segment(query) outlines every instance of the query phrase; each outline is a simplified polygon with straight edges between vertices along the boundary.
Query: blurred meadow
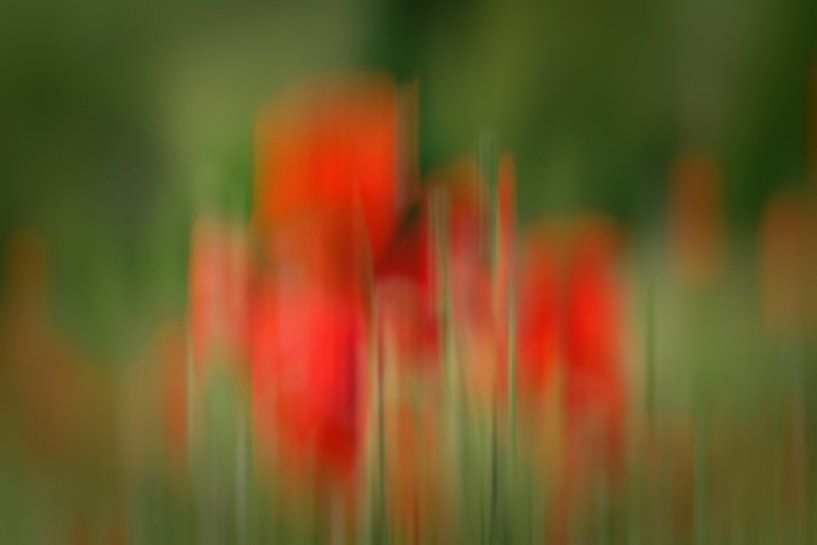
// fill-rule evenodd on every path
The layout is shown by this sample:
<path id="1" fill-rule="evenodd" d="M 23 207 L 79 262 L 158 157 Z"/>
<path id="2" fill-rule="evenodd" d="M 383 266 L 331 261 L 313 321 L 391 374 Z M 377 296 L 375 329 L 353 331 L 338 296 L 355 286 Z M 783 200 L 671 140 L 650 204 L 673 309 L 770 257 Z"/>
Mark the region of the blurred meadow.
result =
<path id="1" fill-rule="evenodd" d="M 817 543 L 817 82 L 817 4 L 804 0 L 675 0 L 623 6 L 562 2 L 251 2 L 10 2 L 0 15 L 0 543 Z"/>

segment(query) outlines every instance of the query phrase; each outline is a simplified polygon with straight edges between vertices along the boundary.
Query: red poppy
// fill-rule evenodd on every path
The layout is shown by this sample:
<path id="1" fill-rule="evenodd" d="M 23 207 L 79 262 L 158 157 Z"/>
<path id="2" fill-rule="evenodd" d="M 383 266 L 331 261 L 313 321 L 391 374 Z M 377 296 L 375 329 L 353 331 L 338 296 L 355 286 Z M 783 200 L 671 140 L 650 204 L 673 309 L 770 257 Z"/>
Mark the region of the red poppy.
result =
<path id="1" fill-rule="evenodd" d="M 366 338 L 370 269 L 384 251 L 396 222 L 397 168 L 397 110 L 395 85 L 389 78 L 369 78 L 300 95 L 263 116 L 260 130 L 254 225 L 263 239 L 266 261 L 257 286 L 253 314 L 253 404 L 256 432 L 261 444 L 273 447 L 290 475 L 313 470 L 331 482 L 349 481 L 357 462 L 362 433 L 362 409 L 365 405 Z"/>
<path id="2" fill-rule="evenodd" d="M 438 183 L 448 193 L 448 244 L 447 251 L 451 293 L 455 327 L 463 331 L 474 331 L 488 328 L 492 313 L 491 267 L 490 258 L 490 230 L 487 188 L 481 179 L 475 161 L 465 161 L 455 164 L 437 174 L 433 183 Z"/>
<path id="3" fill-rule="evenodd" d="M 622 468 L 623 455 L 625 394 L 622 374 L 621 333 L 622 329 L 621 290 L 617 280 L 616 261 L 616 231 L 607 223 L 598 219 L 581 222 L 569 242 L 564 293 L 563 352 L 565 359 L 565 421 L 563 447 L 564 466 L 558 498 L 551 522 L 552 540 L 559 543 L 567 541 L 574 513 L 587 498 L 588 491 L 600 473 L 615 485 Z"/>
<path id="4" fill-rule="evenodd" d="M 552 236 L 547 230 L 540 228 L 531 233 L 526 240 L 517 282 L 517 317 L 517 383 L 522 397 L 538 397 L 546 391 L 559 356 L 560 334 L 559 324 L 560 308 L 559 274 L 556 246 Z"/>
<path id="5" fill-rule="evenodd" d="M 435 421 L 439 364 L 439 333 L 436 247 L 432 233 L 428 194 L 421 194 L 417 200 L 407 207 L 385 252 L 375 265 L 374 279 L 377 339 L 382 359 L 381 389 L 387 381 L 390 386 L 383 405 L 386 485 L 391 532 L 409 541 L 421 540 L 427 533 L 434 515 L 438 490 L 434 457 L 425 455 L 436 436 Z"/>
<path id="6" fill-rule="evenodd" d="M 436 313 L 442 295 L 437 284 L 438 266 L 436 254 L 442 250 L 447 260 L 455 328 L 462 337 L 486 333 L 485 338 L 495 341 L 504 336 L 503 346 L 507 348 L 507 317 L 513 245 L 514 172 L 511 157 L 505 154 L 500 158 L 497 200 L 497 230 L 495 240 L 491 238 L 490 208 L 488 190 L 478 174 L 476 162 L 460 161 L 432 175 L 427 184 L 428 192 L 418 204 L 409 208 L 405 219 L 375 269 L 375 277 L 379 291 L 387 291 L 393 301 L 384 310 L 389 313 L 391 307 L 404 303 L 409 315 L 419 318 L 423 323 L 403 326 L 403 333 L 416 337 L 420 344 L 425 345 L 438 337 Z M 430 234 L 430 198 L 432 194 L 441 196 L 445 203 L 447 247 L 443 249 L 434 247 L 434 241 Z M 493 269 L 490 258 L 492 241 L 496 243 L 496 261 Z"/>
<path id="7" fill-rule="evenodd" d="M 438 467 L 433 457 L 423 456 L 436 437 L 437 390 L 433 379 L 438 371 L 440 328 L 438 313 L 442 295 L 438 285 L 438 254 L 446 255 L 455 335 L 463 347 L 466 379 L 477 400 L 493 396 L 498 383 L 501 346 L 507 351 L 507 311 L 513 217 L 513 166 L 509 157 L 503 156 L 500 162 L 498 205 L 497 259 L 495 268 L 490 267 L 491 213 L 486 185 L 481 181 L 474 161 L 460 162 L 433 175 L 426 185 L 428 191 L 406 214 L 382 259 L 376 264 L 375 273 L 379 322 L 387 346 L 388 364 L 396 363 L 392 381 L 396 385 L 384 408 L 386 420 L 388 490 L 395 531 L 411 542 L 429 534 L 429 527 L 440 514 L 437 503 L 440 495 Z M 436 246 L 438 240 L 431 233 L 431 201 L 443 204 L 442 216 L 448 219 L 442 228 L 448 243 L 444 249 Z M 473 343 L 489 343 L 491 350 L 479 350 Z"/>
<path id="8" fill-rule="evenodd" d="M 497 388 L 499 375 L 497 362 L 498 344 L 492 284 L 490 213 L 487 187 L 482 181 L 475 160 L 464 160 L 455 163 L 433 174 L 428 183 L 429 190 L 440 196 L 444 207 L 446 247 L 441 249 L 446 260 L 453 336 L 461 351 L 466 383 L 475 400 L 492 400 Z"/>
<path id="9" fill-rule="evenodd" d="M 375 267 L 374 276 L 379 326 L 396 350 L 399 364 L 424 367 L 436 367 L 438 334 L 436 287 L 436 261 L 431 241 L 426 200 L 409 207 L 389 246 Z"/>
<path id="10" fill-rule="evenodd" d="M 296 472 L 314 469 L 331 478 L 346 478 L 355 467 L 360 439 L 360 420 L 362 407 L 361 376 L 365 361 L 365 335 L 364 316 L 357 305 L 309 278 L 291 278 L 286 272 L 268 278 L 260 293 L 258 312 L 256 316 L 256 340 L 253 359 L 253 405 L 257 435 L 268 446 L 274 445 L 285 467 Z"/>
<path id="11" fill-rule="evenodd" d="M 319 92 L 299 92 L 292 100 L 279 102 L 274 110 L 269 110 L 262 116 L 259 134 L 255 221 L 262 233 L 274 232 L 276 227 L 302 217 L 318 215 L 325 220 L 353 226 L 356 234 L 365 231 L 365 237 L 355 238 L 356 243 L 367 243 L 372 256 L 379 257 L 391 235 L 397 211 L 397 96 L 395 83 L 389 77 L 373 77 L 322 88 Z"/>
<path id="12" fill-rule="evenodd" d="M 621 289 L 618 283 L 616 267 L 616 233 L 608 223 L 591 221 L 581 226 L 572 245 L 568 264 L 566 289 L 564 341 L 566 362 L 566 393 L 568 464 L 581 454 L 576 451 L 591 442 L 612 466 L 617 466 L 622 452 L 624 409 L 625 397 L 622 364 L 621 341 L 622 328 Z"/>

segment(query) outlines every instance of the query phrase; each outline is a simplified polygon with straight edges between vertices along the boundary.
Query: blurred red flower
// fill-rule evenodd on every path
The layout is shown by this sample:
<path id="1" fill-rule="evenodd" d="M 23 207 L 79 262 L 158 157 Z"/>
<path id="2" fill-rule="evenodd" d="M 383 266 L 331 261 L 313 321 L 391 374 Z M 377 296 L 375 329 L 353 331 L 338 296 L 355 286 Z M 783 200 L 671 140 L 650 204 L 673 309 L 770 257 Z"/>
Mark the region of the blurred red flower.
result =
<path id="1" fill-rule="evenodd" d="M 424 198 L 421 202 L 415 203 L 408 208 L 401 223 L 383 256 L 375 266 L 374 276 L 379 326 L 390 341 L 397 354 L 398 365 L 415 368 L 436 368 L 438 357 L 439 322 L 437 314 L 436 260 L 430 234 L 427 200 Z"/>
<path id="2" fill-rule="evenodd" d="M 568 261 L 565 295 L 564 342 L 566 362 L 565 398 L 566 404 L 566 460 L 568 473 L 576 473 L 575 478 L 589 470 L 591 465 L 600 465 L 609 476 L 614 476 L 621 468 L 626 397 L 623 377 L 621 344 L 623 325 L 622 302 L 623 296 L 617 275 L 616 263 L 618 240 L 617 232 L 610 224 L 600 220 L 590 220 L 580 225 L 571 246 Z"/>
<path id="3" fill-rule="evenodd" d="M 255 315 L 255 342 L 253 354 L 253 410 L 257 436 L 269 448 L 274 448 L 285 467 L 297 473 L 315 469 L 330 478 L 347 478 L 355 467 L 361 434 L 360 422 L 362 407 L 361 373 L 365 367 L 366 348 L 364 315 L 359 305 L 332 291 L 313 279 L 287 277 L 287 272 L 268 277 L 259 294 L 257 311 Z"/>
<path id="4" fill-rule="evenodd" d="M 365 232 L 365 238 L 354 238 L 354 244 L 366 244 L 372 256 L 379 256 L 391 236 L 397 213 L 397 119 L 398 115 L 396 85 L 390 77 L 363 78 L 321 87 L 319 91 L 296 90 L 292 99 L 279 101 L 262 115 L 258 133 L 256 203 L 254 222 L 262 234 L 274 232 L 277 226 L 306 217 L 320 216 L 323 220 L 350 227 L 355 236 Z M 335 247 L 327 247 L 326 252 L 337 252 Z"/>
<path id="5" fill-rule="evenodd" d="M 254 294 L 252 363 L 254 420 L 257 438 L 281 459 L 282 469 L 292 476 L 314 471 L 321 481 L 351 483 L 359 455 L 364 420 L 368 316 L 373 265 L 386 249 L 397 219 L 397 90 L 392 80 L 385 77 L 355 80 L 297 95 L 292 100 L 279 102 L 262 116 L 259 133 L 256 197 L 253 226 L 261 237 L 264 257 Z"/>
<path id="6" fill-rule="evenodd" d="M 491 214 L 488 188 L 480 174 L 476 162 L 472 160 L 460 160 L 430 175 L 427 185 L 429 191 L 440 197 L 443 209 L 445 240 L 447 244 L 441 251 L 445 257 L 452 323 L 451 333 L 461 356 L 467 390 L 474 401 L 491 408 L 501 380 L 498 356 L 499 347 L 498 326 L 495 315 L 493 273 L 491 258 Z M 442 291 L 437 297 L 444 297 Z"/>
<path id="7" fill-rule="evenodd" d="M 560 354 L 560 326 L 559 321 L 561 308 L 558 254 L 554 237 L 548 230 L 540 227 L 530 233 L 525 240 L 517 282 L 517 366 L 519 393 L 523 398 L 538 397 L 546 392 Z"/>
<path id="8" fill-rule="evenodd" d="M 623 376 L 621 347 L 623 323 L 622 305 L 623 293 L 617 277 L 618 234 L 611 224 L 601 219 L 589 218 L 579 222 L 571 231 L 567 246 L 563 307 L 562 345 L 565 362 L 563 456 L 563 469 L 556 507 L 551 515 L 551 539 L 558 543 L 568 542 L 572 519 L 587 499 L 590 489 L 601 475 L 615 489 L 623 467 L 626 394 Z"/>

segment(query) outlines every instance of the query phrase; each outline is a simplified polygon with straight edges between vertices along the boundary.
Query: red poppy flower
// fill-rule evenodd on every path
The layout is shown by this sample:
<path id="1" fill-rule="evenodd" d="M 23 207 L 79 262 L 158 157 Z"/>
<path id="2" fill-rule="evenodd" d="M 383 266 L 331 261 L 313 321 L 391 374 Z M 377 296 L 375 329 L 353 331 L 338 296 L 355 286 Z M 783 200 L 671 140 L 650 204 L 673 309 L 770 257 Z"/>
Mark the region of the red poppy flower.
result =
<path id="1" fill-rule="evenodd" d="M 538 396 L 546 391 L 559 354 L 560 287 L 556 244 L 547 230 L 541 228 L 532 232 L 526 240 L 517 282 L 518 295 L 517 300 L 518 309 L 517 336 L 517 381 L 522 397 Z"/>
<path id="2" fill-rule="evenodd" d="M 476 163 L 472 161 L 462 161 L 439 173 L 434 180 L 446 189 L 448 198 L 448 251 L 451 297 L 456 326 L 465 329 L 478 329 L 488 327 L 493 308 L 492 301 L 490 252 L 490 215 L 487 188 L 479 176 Z"/>
<path id="3" fill-rule="evenodd" d="M 617 281 L 616 262 L 616 233 L 610 225 L 599 221 L 590 221 L 581 226 L 571 247 L 567 273 L 565 312 L 566 399 L 568 448 L 576 447 L 589 441 L 613 463 L 622 453 L 623 428 L 625 395 L 622 371 L 621 336 L 622 332 L 621 289 Z M 576 451 L 568 453 L 570 459 L 581 455 Z"/>
<path id="4" fill-rule="evenodd" d="M 564 294 L 563 351 L 565 359 L 565 421 L 563 447 L 564 466 L 556 506 L 551 516 L 551 541 L 567 543 L 573 516 L 586 498 L 599 473 L 615 484 L 622 468 L 625 396 L 622 374 L 621 335 L 622 325 L 621 292 L 616 273 L 616 232 L 609 224 L 598 220 L 590 220 L 579 224 L 569 243 Z"/>
<path id="5" fill-rule="evenodd" d="M 389 248 L 375 270 L 378 341 L 383 344 L 385 371 L 394 387 L 384 401 L 387 489 L 391 532 L 410 542 L 422 541 L 432 535 L 439 511 L 440 483 L 439 467 L 433 454 L 437 431 L 435 417 L 439 410 L 439 332 L 436 250 L 432 242 L 427 199 L 410 207 Z"/>
<path id="6" fill-rule="evenodd" d="M 388 339 L 396 353 L 398 364 L 414 367 L 436 367 L 438 351 L 438 329 L 434 249 L 431 243 L 426 200 L 409 207 L 400 226 L 380 261 L 375 266 L 374 277 L 377 306 L 378 327 Z"/>
<path id="7" fill-rule="evenodd" d="M 263 234 L 274 231 L 276 226 L 306 216 L 320 215 L 324 220 L 354 226 L 355 244 L 367 244 L 373 258 L 380 255 L 391 235 L 397 211 L 397 97 L 395 83 L 388 77 L 374 77 L 326 87 L 314 92 L 301 91 L 288 101 L 282 101 L 262 116 L 259 133 L 255 222 Z"/>
<path id="8" fill-rule="evenodd" d="M 480 175 L 475 160 L 463 160 L 434 173 L 427 184 L 430 190 L 440 195 L 445 206 L 447 245 L 443 250 L 447 262 L 448 284 L 453 329 L 451 333 L 460 349 L 467 388 L 474 398 L 485 406 L 491 407 L 502 377 L 498 357 L 500 343 L 495 312 L 493 274 L 491 259 L 491 229 L 488 190 Z"/>
<path id="9" fill-rule="evenodd" d="M 263 115 L 260 125 L 256 201 L 253 224 L 261 236 L 266 259 L 255 298 L 253 314 L 253 403 L 256 431 L 261 442 L 273 447 L 289 473 L 314 470 L 333 481 L 351 476 L 356 464 L 361 433 L 361 412 L 365 402 L 365 389 L 359 383 L 364 376 L 367 343 L 365 337 L 370 268 L 384 251 L 396 218 L 397 172 L 397 119 L 396 88 L 389 78 L 370 78 L 300 94 Z"/>
<path id="10" fill-rule="evenodd" d="M 264 459 L 273 454 L 282 463 L 286 476 L 295 486 L 314 475 L 322 485 L 352 483 L 362 432 L 362 411 L 365 401 L 364 375 L 367 344 L 364 282 L 363 249 L 351 239 L 339 234 L 334 218 L 324 218 L 318 210 L 277 225 L 266 237 L 266 261 L 258 272 L 253 286 L 252 327 L 252 378 L 254 423 L 257 441 Z M 327 249 L 340 242 L 349 241 L 345 260 Z"/>
<path id="11" fill-rule="evenodd" d="M 364 317 L 359 305 L 340 294 L 333 292 L 310 276 L 308 271 L 282 266 L 281 270 L 267 276 L 259 289 L 254 324 L 253 371 L 253 408 L 257 437 L 265 446 L 275 448 L 286 469 L 296 473 L 314 470 L 331 479 L 348 478 L 356 465 L 361 433 L 360 423 L 363 401 L 361 381 L 366 349 Z"/>
<path id="12" fill-rule="evenodd" d="M 402 223 L 380 261 L 375 265 L 375 280 L 386 317 L 400 322 L 396 334 L 399 342 L 413 341 L 418 346 L 429 348 L 436 343 L 438 323 L 436 315 L 440 294 L 437 284 L 438 265 L 436 259 L 437 251 L 444 251 L 449 261 L 450 282 L 456 326 L 462 333 L 475 334 L 477 329 L 491 329 L 489 337 L 498 341 L 500 356 L 507 352 L 507 332 L 510 278 L 512 274 L 515 184 L 513 162 L 509 155 L 503 153 L 499 162 L 497 195 L 496 260 L 492 271 L 490 258 L 491 230 L 487 187 L 480 181 L 474 161 L 463 161 L 433 175 L 427 185 L 429 191 L 444 195 L 448 204 L 448 247 L 444 249 L 435 248 L 430 234 L 429 199 L 428 194 L 408 210 Z"/>

